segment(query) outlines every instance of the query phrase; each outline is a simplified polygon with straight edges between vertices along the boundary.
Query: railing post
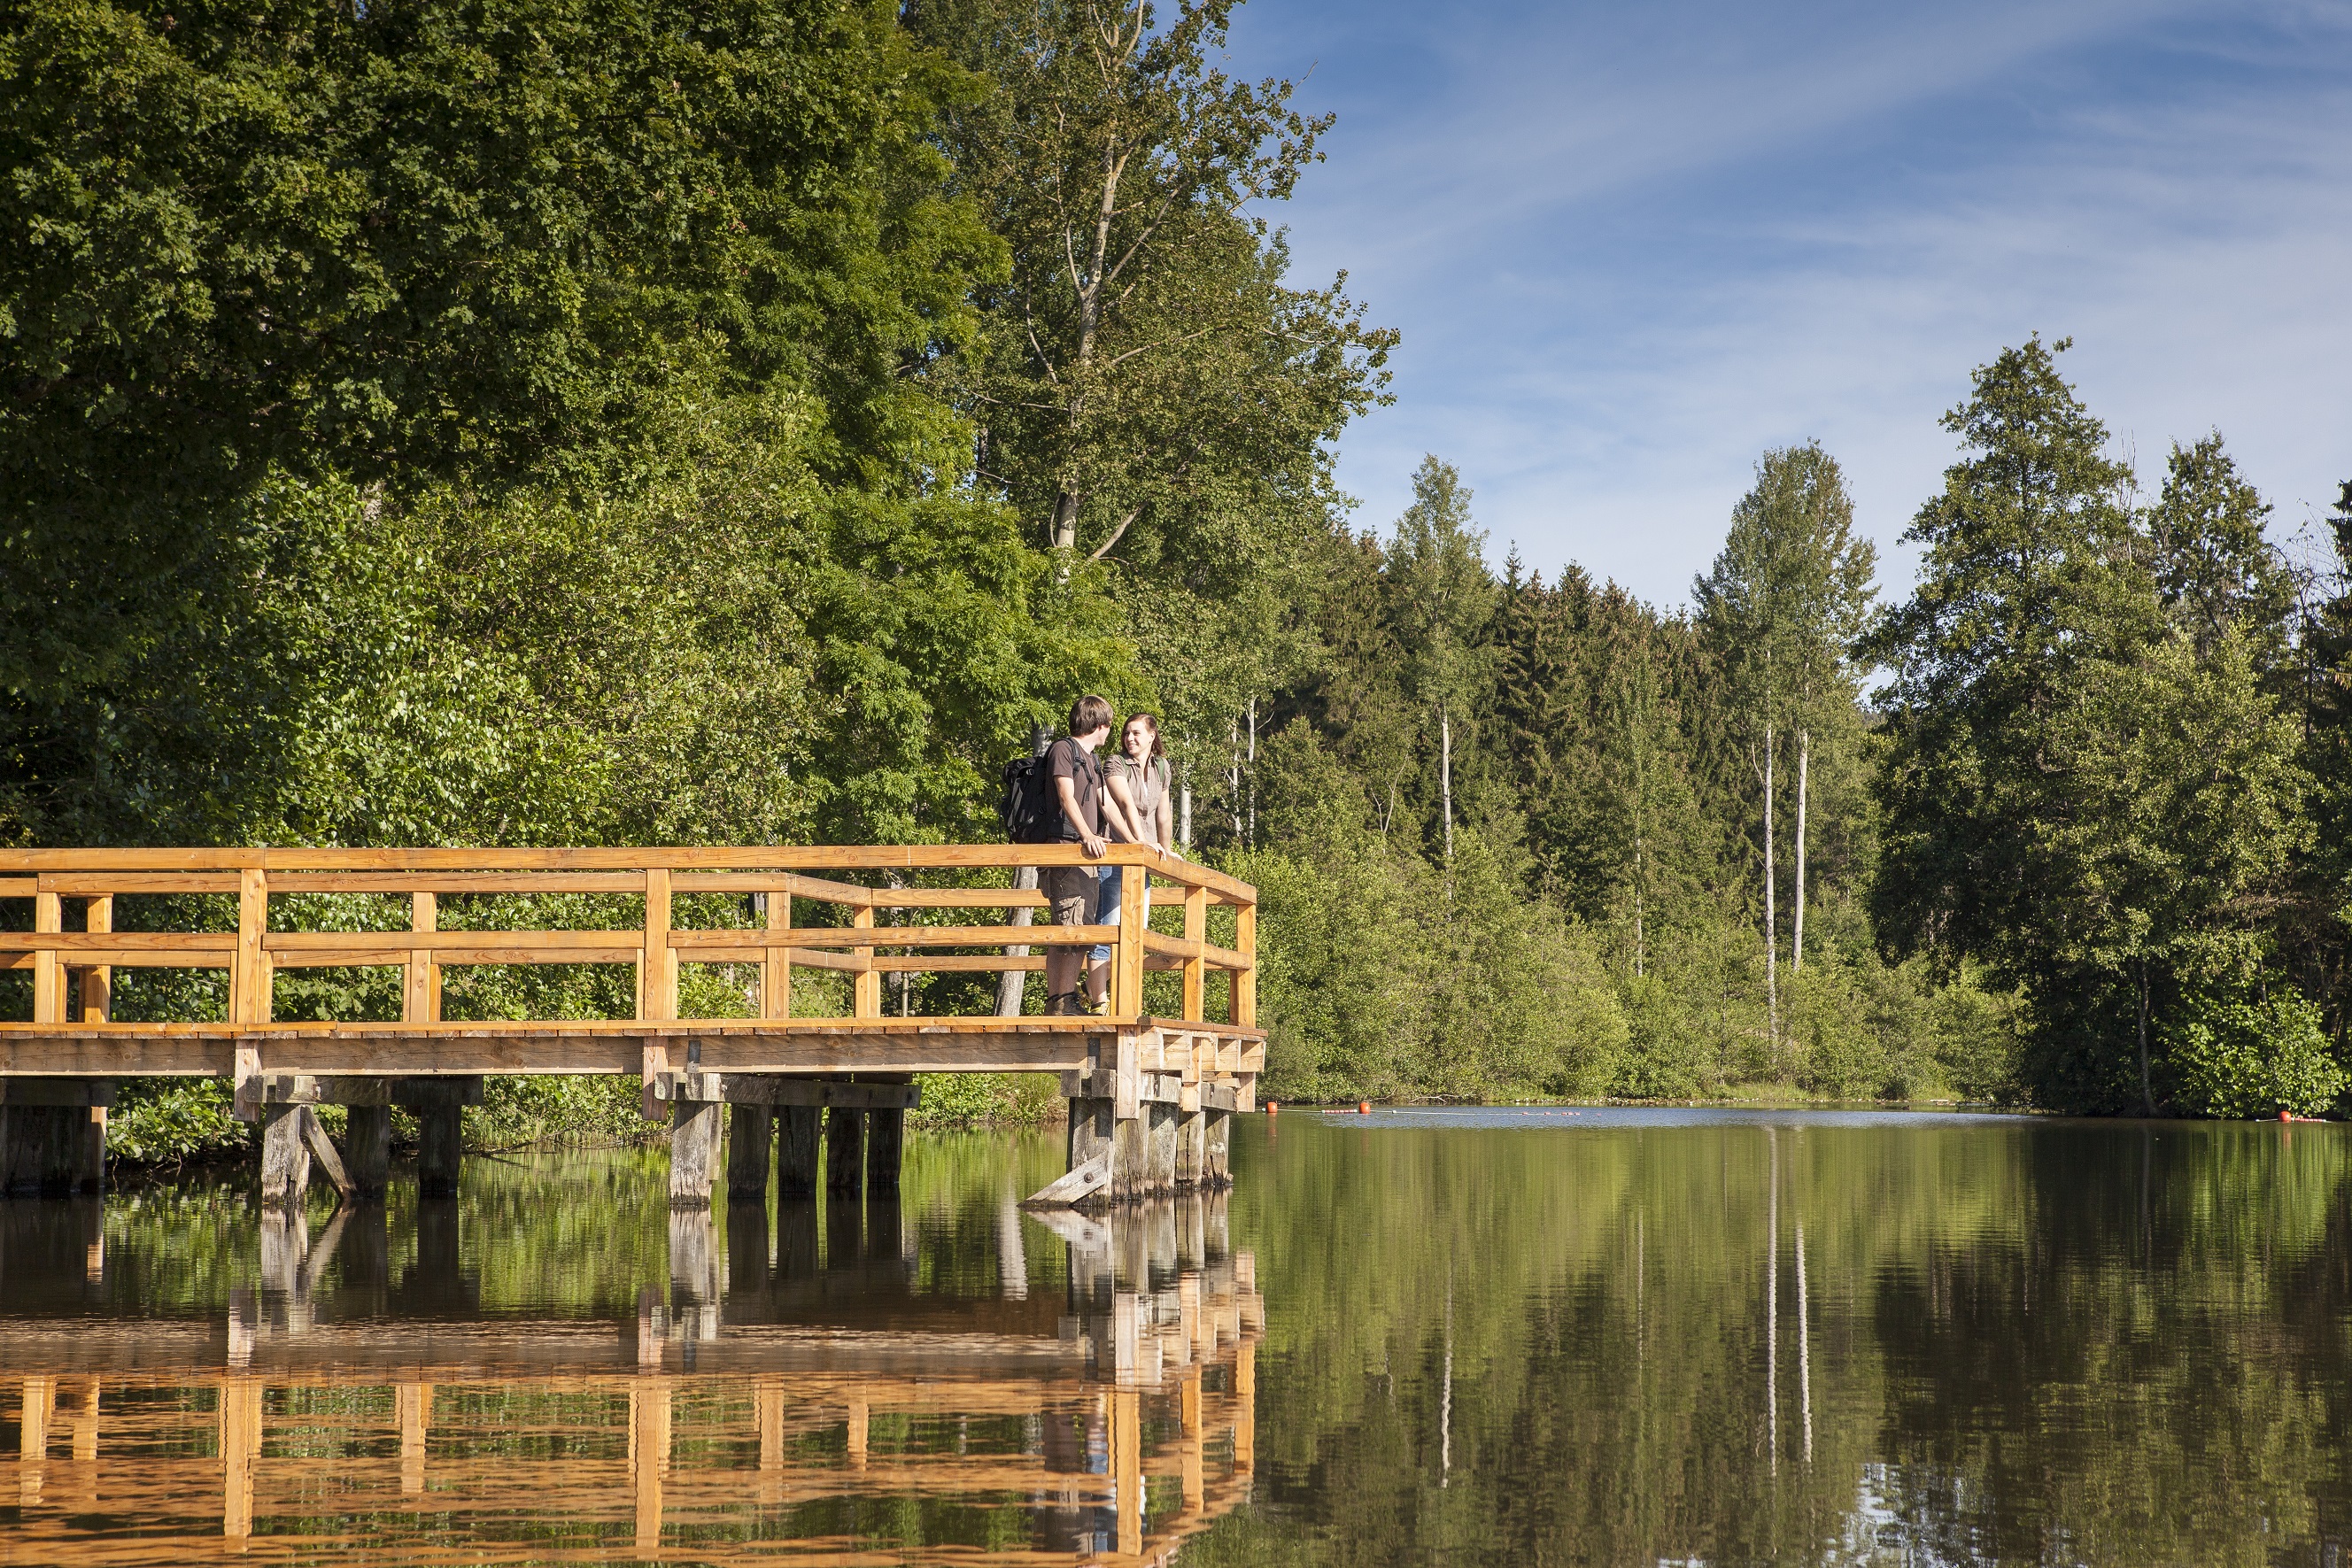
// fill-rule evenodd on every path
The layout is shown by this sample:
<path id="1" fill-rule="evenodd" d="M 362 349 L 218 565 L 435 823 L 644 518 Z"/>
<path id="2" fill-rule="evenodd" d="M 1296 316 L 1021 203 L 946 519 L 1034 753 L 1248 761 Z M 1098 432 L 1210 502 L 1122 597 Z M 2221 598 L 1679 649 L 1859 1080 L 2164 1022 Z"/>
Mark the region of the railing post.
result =
<path id="1" fill-rule="evenodd" d="M 646 1021 L 671 1021 L 677 1018 L 677 976 L 676 951 L 670 945 L 671 915 L 671 871 L 658 866 L 646 871 L 643 973 L 640 1019 Z"/>
<path id="2" fill-rule="evenodd" d="M 429 1023 L 440 1021 L 440 974 L 431 948 L 412 946 L 404 977 L 403 1022 Z M 425 892 L 412 894 L 412 933 L 430 933 L 437 930 L 437 894 Z"/>
<path id="3" fill-rule="evenodd" d="M 79 998 L 69 999 L 69 1003 L 78 1003 L 79 1019 L 85 1023 L 103 1023 L 110 1020 L 110 966 L 91 966 L 83 972 Z M 87 904 L 86 931 L 94 932 L 111 932 L 112 895 L 95 895 Z"/>
<path id="4" fill-rule="evenodd" d="M 780 889 L 766 894 L 766 929 L 771 935 L 771 945 L 766 948 L 762 977 L 762 1016 L 768 1019 L 788 1019 L 791 1016 L 791 996 L 792 976 L 791 949 L 775 939 L 774 934 L 787 932 L 792 928 L 791 908 L 792 894 Z"/>
<path id="5" fill-rule="evenodd" d="M 1109 1010 L 1114 1016 L 1134 1019 L 1142 1013 L 1143 940 L 1146 920 L 1144 912 L 1149 870 L 1144 864 L 1127 865 L 1121 880 L 1120 927 L 1115 974 L 1116 993 Z"/>
<path id="6" fill-rule="evenodd" d="M 270 967 L 264 944 L 268 919 L 267 871 L 255 866 L 239 872 L 238 943 L 232 977 L 231 1018 L 239 1026 L 253 1027 L 268 1023 L 271 1019 Z"/>
<path id="7" fill-rule="evenodd" d="M 1205 960 L 1197 951 L 1182 961 L 1182 1018 L 1191 1022 L 1205 1022 Z M 1198 945 L 1206 939 L 1207 888 L 1187 883 L 1184 892 L 1184 936 L 1188 941 Z"/>
<path id="8" fill-rule="evenodd" d="M 1232 983 L 1232 1023 L 1241 1028 L 1255 1028 L 1256 1024 L 1255 961 L 1256 946 L 1255 889 L 1251 900 L 1237 908 L 1235 947 L 1244 961 L 1244 967 L 1234 972 Z"/>
<path id="9" fill-rule="evenodd" d="M 861 954 L 866 966 L 854 976 L 854 1013 L 857 1018 L 878 1018 L 881 1014 L 881 980 L 879 972 L 871 967 L 876 954 L 874 946 L 869 945 L 855 950 Z M 875 910 L 869 903 L 857 907 L 853 914 L 853 927 L 870 930 L 875 925 Z"/>
<path id="10" fill-rule="evenodd" d="M 41 1023 L 66 1023 L 65 969 L 60 951 L 55 947 L 37 949 L 34 956 L 34 1021 Z M 49 892 L 36 892 L 34 932 L 43 935 L 62 932 L 61 895 Z"/>

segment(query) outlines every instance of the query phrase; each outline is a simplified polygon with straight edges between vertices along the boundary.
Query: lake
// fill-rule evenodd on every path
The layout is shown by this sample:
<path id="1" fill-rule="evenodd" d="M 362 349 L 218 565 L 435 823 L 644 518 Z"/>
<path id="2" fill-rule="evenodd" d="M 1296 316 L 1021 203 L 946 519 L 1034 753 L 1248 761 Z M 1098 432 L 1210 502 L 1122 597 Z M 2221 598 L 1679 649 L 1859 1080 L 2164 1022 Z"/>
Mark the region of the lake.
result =
<path id="1" fill-rule="evenodd" d="M 1013 1206 L 1060 1171 L 1056 1135 L 910 1138 L 901 1202 L 667 1211 L 661 1151 L 562 1151 L 468 1158 L 461 1197 L 266 1221 L 234 1186 L 145 1183 L 99 1200 L 0 1202 L 0 1563 L 2331 1563 L 2350 1535 L 2352 1143 L 2337 1125 L 2095 1123 L 1966 1115 L 1560 1108 L 1242 1117 L 1230 1195 L 1046 1221 Z"/>

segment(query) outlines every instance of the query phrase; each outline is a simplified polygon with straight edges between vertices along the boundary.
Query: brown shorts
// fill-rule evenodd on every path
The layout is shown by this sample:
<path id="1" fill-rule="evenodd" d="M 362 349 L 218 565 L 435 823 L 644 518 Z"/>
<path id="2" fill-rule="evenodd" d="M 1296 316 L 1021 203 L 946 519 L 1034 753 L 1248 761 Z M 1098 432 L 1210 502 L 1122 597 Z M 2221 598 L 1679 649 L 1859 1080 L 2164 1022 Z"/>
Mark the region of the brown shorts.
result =
<path id="1" fill-rule="evenodd" d="M 1041 871 L 1039 886 L 1050 904 L 1053 924 L 1064 925 L 1093 925 L 1100 883 L 1096 867 L 1091 865 L 1046 867 Z"/>

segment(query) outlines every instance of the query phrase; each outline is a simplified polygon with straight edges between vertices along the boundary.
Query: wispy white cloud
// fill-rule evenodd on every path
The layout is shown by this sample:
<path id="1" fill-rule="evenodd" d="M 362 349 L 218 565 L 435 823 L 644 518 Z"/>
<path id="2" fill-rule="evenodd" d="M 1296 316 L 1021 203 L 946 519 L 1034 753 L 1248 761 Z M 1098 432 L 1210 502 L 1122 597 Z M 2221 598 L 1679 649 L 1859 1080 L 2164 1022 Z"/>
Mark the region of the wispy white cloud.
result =
<path id="1" fill-rule="evenodd" d="M 1576 11 L 1517 28 L 1513 10 L 1372 24 L 1375 37 L 1423 37 L 1441 60 L 1327 59 L 1318 82 L 1347 113 L 1332 160 L 1289 217 L 1304 268 L 1347 267 L 1379 317 L 1406 328 L 1397 407 L 1371 416 L 1344 444 L 1342 477 L 1367 498 L 1366 523 L 1394 516 L 1411 465 L 1430 449 L 1460 463 L 1478 490 L 1481 520 L 1547 570 L 1572 559 L 1662 601 L 1681 599 L 1763 446 L 1819 435 L 1853 474 L 1865 525 L 1889 548 L 1953 454 L 1935 419 L 1964 392 L 1967 369 L 2035 329 L 2078 340 L 2067 364 L 2093 406 L 2155 471 L 2167 441 L 2219 426 L 2291 524 L 2352 467 L 2352 319 L 2340 299 L 2352 264 L 2352 99 L 2320 65 L 2352 58 L 2341 9 L 2275 6 L 2253 28 L 2187 8 L 2011 6 L 1916 20 L 1863 11 L 1680 7 L 1639 25 Z M 1384 107 L 1381 71 L 1423 90 Z M 1276 0 L 1278 24 L 1307 15 L 1304 0 Z"/>

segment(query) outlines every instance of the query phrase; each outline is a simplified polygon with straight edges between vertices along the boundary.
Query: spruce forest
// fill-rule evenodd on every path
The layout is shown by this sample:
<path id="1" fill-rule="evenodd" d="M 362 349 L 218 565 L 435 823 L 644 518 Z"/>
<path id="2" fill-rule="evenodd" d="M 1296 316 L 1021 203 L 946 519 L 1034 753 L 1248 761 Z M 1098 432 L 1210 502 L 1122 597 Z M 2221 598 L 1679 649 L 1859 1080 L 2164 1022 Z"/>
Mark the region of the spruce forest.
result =
<path id="1" fill-rule="evenodd" d="M 1429 456 L 1401 517 L 1363 517 L 1333 479 L 1347 425 L 1387 397 L 1396 338 L 1339 277 L 1294 276 L 1279 216 L 1331 126 L 1222 63 L 1234 2 L 509 0 L 333 8 L 269 0 L 26 0 L 0 26 L 0 841 L 13 845 L 862 843 L 992 839 L 999 767 L 1086 690 L 1162 716 L 1195 853 L 1259 884 L 1275 1098 L 1957 1098 L 2112 1114 L 2318 1114 L 2344 1093 L 2352 860 L 2352 499 L 2298 552 L 2213 432 L 2136 467 L 2066 379 L 2063 340 L 2029 337 L 1951 371 L 1953 465 L 1909 520 L 1917 580 L 1885 580 L 1833 454 L 1809 444 L 1762 453 L 1685 606 L 1651 605 L 1570 567 L 1547 578 L 1479 527 L 1473 475 Z M 898 999 L 917 1012 L 966 1006 L 984 977 L 938 976 Z M 362 1015 L 385 999 L 357 983 L 299 1005 Z M 0 975 L 0 1005 L 29 1018 L 24 975 Z"/>

